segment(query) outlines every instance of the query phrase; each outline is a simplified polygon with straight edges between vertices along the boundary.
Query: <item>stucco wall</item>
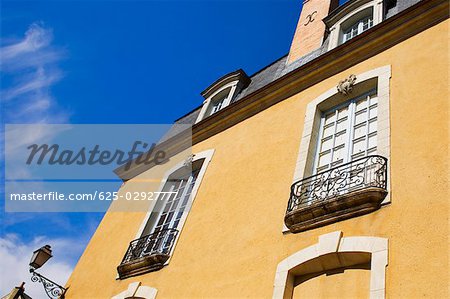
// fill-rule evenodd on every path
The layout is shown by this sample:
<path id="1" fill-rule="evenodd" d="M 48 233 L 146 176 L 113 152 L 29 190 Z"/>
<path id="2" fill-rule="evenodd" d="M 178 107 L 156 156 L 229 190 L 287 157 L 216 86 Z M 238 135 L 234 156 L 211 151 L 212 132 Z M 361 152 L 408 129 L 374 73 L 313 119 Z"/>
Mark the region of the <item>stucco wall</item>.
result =
<path id="1" fill-rule="evenodd" d="M 448 20 L 447 20 L 363 62 L 265 110 L 258 114 L 194 146 L 194 152 L 215 148 L 215 152 L 206 172 L 169 265 L 161 270 L 121 281 L 116 279 L 116 268 L 122 259 L 130 240 L 134 239 L 146 213 L 107 213 L 67 284 L 71 286 L 66 298 L 108 298 L 125 290 L 129 283 L 136 281 L 158 289 L 157 298 L 229 297 L 267 298 L 272 296 L 274 276 L 278 262 L 295 252 L 317 242 L 317 236 L 340 229 L 347 236 L 375 236 L 389 238 L 389 264 L 387 268 L 386 291 L 388 298 L 413 298 L 417 297 L 448 298 L 448 98 Z M 298 234 L 281 234 L 283 219 L 298 153 L 306 105 L 321 94 L 352 73 L 356 74 L 390 64 L 392 71 L 390 96 L 391 106 L 391 203 L 376 212 Z M 365 284 L 354 284 L 354 288 L 368 288 Z"/>

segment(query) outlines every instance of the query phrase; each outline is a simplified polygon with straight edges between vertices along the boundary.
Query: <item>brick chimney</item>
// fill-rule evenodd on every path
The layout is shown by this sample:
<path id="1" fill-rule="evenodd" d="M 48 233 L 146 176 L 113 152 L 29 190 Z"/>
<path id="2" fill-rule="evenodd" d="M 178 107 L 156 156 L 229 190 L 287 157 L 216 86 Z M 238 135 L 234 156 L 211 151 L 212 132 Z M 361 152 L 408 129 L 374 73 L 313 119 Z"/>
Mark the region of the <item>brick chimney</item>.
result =
<path id="1" fill-rule="evenodd" d="M 325 33 L 325 25 L 322 20 L 324 18 L 335 8 L 339 6 L 339 0 L 304 0 L 299 20 L 291 46 L 289 56 L 288 63 L 293 62 L 303 56 L 319 48 L 322 44 Z"/>

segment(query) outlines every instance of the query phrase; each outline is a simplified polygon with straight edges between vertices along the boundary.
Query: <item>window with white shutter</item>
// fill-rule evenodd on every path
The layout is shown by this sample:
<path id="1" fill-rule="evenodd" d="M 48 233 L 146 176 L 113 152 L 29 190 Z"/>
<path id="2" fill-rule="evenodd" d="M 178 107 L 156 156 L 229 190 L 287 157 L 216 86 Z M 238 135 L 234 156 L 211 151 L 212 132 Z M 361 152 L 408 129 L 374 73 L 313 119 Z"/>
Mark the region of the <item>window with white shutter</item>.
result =
<path id="1" fill-rule="evenodd" d="M 318 147 L 315 162 L 314 173 L 319 173 L 365 156 L 377 153 L 377 113 L 378 103 L 376 89 L 372 90 L 345 103 L 323 113 L 320 126 Z"/>

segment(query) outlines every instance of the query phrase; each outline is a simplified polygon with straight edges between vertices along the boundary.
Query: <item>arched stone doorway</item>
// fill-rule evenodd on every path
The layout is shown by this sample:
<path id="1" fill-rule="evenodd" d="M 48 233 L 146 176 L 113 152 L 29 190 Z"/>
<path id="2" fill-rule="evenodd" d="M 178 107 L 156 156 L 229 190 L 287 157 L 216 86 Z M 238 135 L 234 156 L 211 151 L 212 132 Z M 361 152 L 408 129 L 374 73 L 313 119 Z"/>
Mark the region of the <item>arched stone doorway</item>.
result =
<path id="1" fill-rule="evenodd" d="M 275 277 L 273 298 L 286 299 L 292 299 L 293 295 L 297 295 L 297 289 L 294 293 L 294 288 L 304 282 L 310 282 L 311 280 L 324 274 L 329 276 L 333 271 L 342 272 L 340 273 L 354 269 L 370 271 L 369 278 L 369 288 L 366 294 L 371 298 L 385 298 L 385 271 L 388 261 L 388 239 L 376 237 L 342 237 L 342 231 L 338 231 L 319 236 L 319 242 L 295 253 L 288 257 L 278 264 L 277 271 Z"/>

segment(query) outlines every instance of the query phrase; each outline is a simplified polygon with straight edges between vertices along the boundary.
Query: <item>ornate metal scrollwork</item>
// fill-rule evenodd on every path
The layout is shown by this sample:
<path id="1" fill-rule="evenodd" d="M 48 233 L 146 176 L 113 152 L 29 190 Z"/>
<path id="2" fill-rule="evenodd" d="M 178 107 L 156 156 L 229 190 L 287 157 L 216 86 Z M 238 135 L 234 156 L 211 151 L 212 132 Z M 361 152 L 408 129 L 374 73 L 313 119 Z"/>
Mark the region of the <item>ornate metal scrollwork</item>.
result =
<path id="1" fill-rule="evenodd" d="M 37 282 L 42 283 L 43 286 L 46 293 L 49 298 L 53 299 L 60 298 L 64 298 L 65 292 L 68 290 L 47 278 L 38 273 L 33 270 L 35 269 L 29 269 L 32 274 L 31 281 L 33 282 Z"/>
<path id="2" fill-rule="evenodd" d="M 178 230 L 169 228 L 161 230 L 149 235 L 144 236 L 138 239 L 131 241 L 128 249 L 123 259 L 121 264 L 125 264 L 132 261 L 140 258 L 144 256 L 147 256 L 155 254 L 169 254 L 174 243 Z"/>
<path id="3" fill-rule="evenodd" d="M 306 178 L 295 183 L 291 187 L 291 193 L 288 205 L 287 212 L 290 212 L 303 206 L 312 204 L 331 199 L 335 197 L 366 188 L 375 187 L 386 189 L 387 183 L 387 159 L 381 156 L 376 155 L 372 155 L 347 163 L 310 177 Z"/>
<path id="4" fill-rule="evenodd" d="M 351 93 L 353 89 L 353 87 L 356 81 L 356 76 L 353 74 L 352 73 L 349 77 L 343 80 L 339 81 L 337 88 L 338 92 L 339 92 L 344 95 L 347 95 Z"/>

